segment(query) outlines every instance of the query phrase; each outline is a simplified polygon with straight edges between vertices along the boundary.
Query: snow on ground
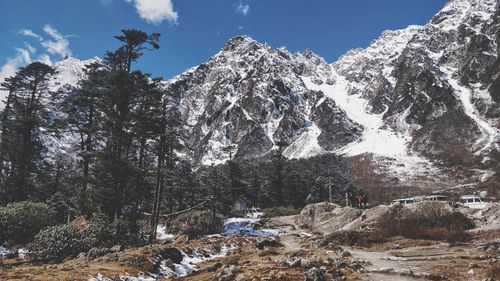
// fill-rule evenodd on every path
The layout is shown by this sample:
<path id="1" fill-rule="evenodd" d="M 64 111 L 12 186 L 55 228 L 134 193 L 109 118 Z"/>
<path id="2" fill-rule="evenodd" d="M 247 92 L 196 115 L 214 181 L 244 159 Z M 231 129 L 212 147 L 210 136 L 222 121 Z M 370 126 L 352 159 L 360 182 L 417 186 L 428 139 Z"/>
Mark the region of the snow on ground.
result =
<path id="1" fill-rule="evenodd" d="M 240 236 L 263 237 L 274 237 L 279 235 L 279 232 L 277 230 L 269 229 L 258 229 L 260 219 L 244 218 L 231 218 L 225 221 L 224 227 L 224 231 L 221 235 L 232 236 Z"/>
<path id="2" fill-rule="evenodd" d="M 22 258 L 27 258 L 28 252 L 28 250 L 24 248 L 14 249 L 9 249 L 2 246 L 0 246 L 0 259 L 5 258 L 9 255 L 16 252 L 17 250 L 17 257 Z"/>
<path id="3" fill-rule="evenodd" d="M 384 127 L 383 114 L 371 114 L 366 111 L 368 101 L 359 95 L 349 95 L 347 89 L 348 83 L 342 75 L 336 75 L 335 79 L 336 83 L 332 85 L 324 83 L 320 85 L 315 84 L 307 77 L 302 78 L 307 88 L 312 90 L 321 91 L 327 96 L 335 101 L 336 105 L 346 112 L 347 116 L 352 120 L 362 125 L 364 129 L 363 134 L 359 140 L 351 143 L 335 152 L 348 156 L 353 156 L 367 154 L 395 160 L 391 167 L 399 176 L 414 175 L 430 169 L 432 165 L 427 159 L 411 154 L 408 149 L 407 145 L 411 140 L 411 136 L 407 128 L 400 133 Z M 400 119 L 404 118 L 403 115 Z"/>
<path id="4" fill-rule="evenodd" d="M 157 229 L 157 234 L 156 239 L 160 241 L 172 241 L 175 237 L 175 235 L 174 234 L 166 233 L 166 228 L 164 224 L 158 224 Z"/>
<path id="5" fill-rule="evenodd" d="M 0 246 L 0 258 L 3 258 L 7 256 L 10 252 L 10 250 L 4 247 Z"/>
<path id="6" fill-rule="evenodd" d="M 187 255 L 186 253 L 181 251 L 183 255 L 183 261 L 179 264 L 174 264 L 174 270 L 167 266 L 167 261 L 163 260 L 160 265 L 160 275 L 166 277 L 181 277 L 186 276 L 196 270 L 198 264 L 202 262 L 226 256 L 232 251 L 236 250 L 236 247 L 231 245 L 232 246 L 222 245 L 220 252 L 206 256 L 199 253 L 194 249 L 191 256 Z"/>
<path id="7" fill-rule="evenodd" d="M 160 263 L 158 274 L 142 273 L 136 276 L 126 275 L 121 275 L 119 281 L 151 281 L 161 279 L 165 277 L 169 278 L 172 277 L 183 277 L 195 271 L 199 263 L 226 256 L 232 251 L 238 249 L 232 245 L 223 245 L 220 251 L 207 256 L 199 253 L 194 249 L 191 256 L 182 251 L 183 259 L 180 264 L 173 264 L 173 270 L 168 264 L 167 260 L 162 260 Z M 99 274 L 96 277 L 90 276 L 87 281 L 109 281 L 114 280 Z"/>

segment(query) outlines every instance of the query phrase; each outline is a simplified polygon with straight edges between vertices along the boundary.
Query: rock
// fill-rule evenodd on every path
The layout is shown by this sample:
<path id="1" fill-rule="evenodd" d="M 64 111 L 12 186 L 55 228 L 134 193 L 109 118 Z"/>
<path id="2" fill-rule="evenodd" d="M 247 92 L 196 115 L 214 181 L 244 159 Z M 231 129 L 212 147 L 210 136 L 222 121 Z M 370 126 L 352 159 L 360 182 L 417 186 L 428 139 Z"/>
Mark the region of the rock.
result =
<path id="1" fill-rule="evenodd" d="M 405 269 L 401 269 L 400 272 L 400 274 L 405 275 L 411 275 L 414 273 L 409 269 L 403 268 Z"/>
<path id="2" fill-rule="evenodd" d="M 487 254 L 493 255 L 497 253 L 497 249 L 494 245 L 490 245 L 485 251 L 486 255 Z"/>
<path id="3" fill-rule="evenodd" d="M 266 239 L 261 241 L 255 244 L 257 248 L 263 250 L 261 249 L 272 247 L 282 247 L 283 245 L 278 241 L 274 239 Z"/>
<path id="4" fill-rule="evenodd" d="M 183 258 L 183 255 L 181 251 L 176 248 L 167 248 L 163 250 L 162 250 L 159 255 L 164 259 L 168 259 L 172 261 L 174 263 L 178 263 L 182 262 Z"/>
<path id="5" fill-rule="evenodd" d="M 346 250 L 344 250 L 343 252 L 342 250 L 341 256 L 344 257 L 348 257 L 352 256 L 350 252 Z"/>
<path id="6" fill-rule="evenodd" d="M 469 269 L 474 269 L 480 267 L 476 264 L 474 263 L 469 263 L 468 268 Z"/>
<path id="7" fill-rule="evenodd" d="M 306 272 L 305 277 L 305 281 L 324 281 L 326 280 L 325 276 L 325 272 L 321 270 L 318 270 L 316 267 L 312 267 Z"/>
<path id="8" fill-rule="evenodd" d="M 241 272 L 241 270 L 238 266 L 234 265 L 232 265 L 224 269 L 225 276 L 224 274 L 225 279 L 222 279 L 227 281 L 234 280 L 236 275 L 237 274 Z"/>
<path id="9" fill-rule="evenodd" d="M 243 274 L 239 274 L 236 278 L 235 280 L 238 281 L 249 281 L 249 279 Z"/>
<path id="10" fill-rule="evenodd" d="M 308 259 L 302 259 L 300 260 L 300 264 L 303 268 L 307 269 L 312 267 L 313 266 L 311 261 Z"/>
<path id="11" fill-rule="evenodd" d="M 332 264 L 335 269 L 339 269 L 347 267 L 348 264 L 347 263 L 340 260 L 335 260 L 337 261 L 333 261 Z"/>
<path id="12" fill-rule="evenodd" d="M 186 243 L 190 240 L 189 239 L 188 235 L 183 234 L 183 235 L 178 236 L 174 241 L 174 244 L 181 244 Z"/>
<path id="13" fill-rule="evenodd" d="M 278 281 L 287 281 L 290 279 L 287 276 L 286 272 L 280 271 L 279 273 L 278 271 L 277 278 L 278 276 Z"/>
<path id="14" fill-rule="evenodd" d="M 391 273 L 395 271 L 394 268 L 384 267 L 385 268 L 381 268 L 377 270 L 376 271 L 376 272 L 381 273 Z"/>
<path id="15" fill-rule="evenodd" d="M 293 260 L 288 262 L 288 263 L 290 267 L 297 267 L 301 265 L 301 259 L 299 258 L 297 258 Z"/>
<path id="16" fill-rule="evenodd" d="M 220 269 L 223 265 L 222 263 L 218 262 L 216 263 L 215 264 L 211 266 L 206 269 L 209 272 L 214 272 Z"/>
<path id="17" fill-rule="evenodd" d="M 111 252 L 112 251 L 108 248 L 93 248 L 88 251 L 86 256 L 87 260 L 92 260 L 105 255 Z"/>
<path id="18" fill-rule="evenodd" d="M 112 247 L 111 250 L 113 252 L 120 252 L 124 250 L 123 246 L 119 245 L 116 245 Z"/>

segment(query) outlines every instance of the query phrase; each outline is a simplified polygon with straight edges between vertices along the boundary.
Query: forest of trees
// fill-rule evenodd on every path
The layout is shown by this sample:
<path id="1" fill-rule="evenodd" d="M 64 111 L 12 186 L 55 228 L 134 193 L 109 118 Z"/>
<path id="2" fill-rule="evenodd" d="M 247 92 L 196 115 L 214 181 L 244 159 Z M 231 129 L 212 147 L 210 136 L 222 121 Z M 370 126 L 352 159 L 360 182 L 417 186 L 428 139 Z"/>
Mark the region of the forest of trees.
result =
<path id="1" fill-rule="evenodd" d="M 162 87 L 161 80 L 135 68 L 134 63 L 145 53 L 159 48 L 159 33 L 148 34 L 137 30 L 124 30 L 116 37 L 121 46 L 114 51 L 108 51 L 103 59 L 85 67 L 86 78 L 80 81 L 77 87 L 54 87 L 55 69 L 37 61 L 19 69 L 15 76 L 8 78 L 1 85 L 8 94 L 0 122 L 0 206 L 21 201 L 45 202 L 54 207 L 62 217 L 92 216 L 97 213 L 105 215 L 111 220 L 121 219 L 129 223 L 131 231 L 139 231 L 138 221 L 148 221 L 150 225 L 157 225 L 159 214 L 182 210 L 203 202 L 215 212 L 227 215 L 231 213 L 234 201 L 241 200 L 258 207 L 291 206 L 299 208 L 308 203 L 328 200 L 328 188 L 333 187 L 336 198 L 340 201 L 346 188 L 350 188 L 350 172 L 347 164 L 338 156 L 326 155 L 298 160 L 287 160 L 277 151 L 264 158 L 247 160 L 231 159 L 223 165 L 204 167 L 193 167 L 189 159 L 180 159 L 175 152 L 181 145 L 183 124 L 177 107 L 178 101 Z M 75 153 L 61 154 L 56 147 L 68 139 L 72 142 L 68 150 Z"/>

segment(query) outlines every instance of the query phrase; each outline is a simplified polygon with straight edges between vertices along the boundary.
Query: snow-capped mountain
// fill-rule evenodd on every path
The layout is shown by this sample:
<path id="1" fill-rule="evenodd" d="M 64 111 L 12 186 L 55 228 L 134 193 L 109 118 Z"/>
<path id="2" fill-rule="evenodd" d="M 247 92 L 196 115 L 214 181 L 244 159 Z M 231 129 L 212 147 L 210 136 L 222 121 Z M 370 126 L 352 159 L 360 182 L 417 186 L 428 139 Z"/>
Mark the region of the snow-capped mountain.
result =
<path id="1" fill-rule="evenodd" d="M 308 88 L 303 81 L 305 77 L 318 83 L 335 83 L 331 78 L 331 67 L 321 58 L 309 51 L 302 53 L 292 54 L 283 48 L 271 49 L 268 45 L 259 43 L 245 36 L 239 36 L 230 40 L 222 50 L 206 62 L 167 83 L 167 88 L 178 97 L 184 119 L 189 127 L 189 134 L 185 142 L 190 150 L 195 161 L 204 164 L 223 162 L 229 157 L 230 152 L 225 149 L 233 144 L 236 157 L 253 157 L 265 154 L 275 148 L 278 141 L 284 141 L 290 144 L 284 154 L 289 157 L 304 157 L 331 150 L 335 150 L 359 138 L 363 128 L 348 117 L 345 112 L 323 93 Z"/>
<path id="2" fill-rule="evenodd" d="M 331 64 L 310 51 L 291 53 L 284 48 L 273 49 L 246 36 L 238 36 L 229 40 L 223 48 L 206 62 L 190 69 L 165 83 L 166 89 L 177 98 L 183 119 L 187 125 L 184 133 L 187 150 L 178 152 L 198 164 L 224 163 L 232 152 L 236 157 L 247 158 L 265 155 L 276 149 L 279 142 L 287 142 L 284 153 L 287 158 L 306 157 L 322 153 L 336 153 L 348 156 L 370 155 L 379 171 L 404 179 L 441 174 L 444 168 L 465 167 L 476 174 L 487 176 L 495 162 L 493 155 L 498 151 L 499 132 L 500 72 L 500 9 L 497 0 L 452 0 L 425 26 L 410 26 L 402 30 L 386 31 L 365 49 L 353 49 Z M 84 74 L 80 71 L 85 62 L 70 59 L 56 64 L 61 83 L 75 84 Z"/>

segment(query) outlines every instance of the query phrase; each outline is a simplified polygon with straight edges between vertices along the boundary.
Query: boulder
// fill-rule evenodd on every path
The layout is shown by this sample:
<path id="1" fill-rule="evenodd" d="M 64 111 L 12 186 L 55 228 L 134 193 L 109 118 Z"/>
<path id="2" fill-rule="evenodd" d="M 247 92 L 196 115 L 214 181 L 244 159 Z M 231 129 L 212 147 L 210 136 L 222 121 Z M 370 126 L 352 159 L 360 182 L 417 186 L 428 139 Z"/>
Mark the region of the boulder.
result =
<path id="1" fill-rule="evenodd" d="M 270 248 L 282 247 L 283 245 L 278 241 L 274 239 L 267 239 L 260 241 L 256 243 L 256 247 L 259 249 Z"/>
<path id="2" fill-rule="evenodd" d="M 181 263 L 183 259 L 183 253 L 179 250 L 176 248 L 165 248 L 165 249 L 161 251 L 159 255 L 164 259 L 168 259 L 172 261 L 174 263 Z"/>

